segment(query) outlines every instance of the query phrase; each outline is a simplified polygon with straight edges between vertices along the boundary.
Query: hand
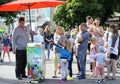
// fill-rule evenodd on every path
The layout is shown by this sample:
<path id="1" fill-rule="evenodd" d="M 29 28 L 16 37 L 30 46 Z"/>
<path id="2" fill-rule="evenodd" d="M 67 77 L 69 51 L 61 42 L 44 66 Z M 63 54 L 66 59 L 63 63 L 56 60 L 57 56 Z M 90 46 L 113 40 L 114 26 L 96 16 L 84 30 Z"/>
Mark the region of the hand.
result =
<path id="1" fill-rule="evenodd" d="M 13 54 L 16 54 L 16 50 L 13 50 Z"/>
<path id="2" fill-rule="evenodd" d="M 107 58 L 110 58 L 110 53 L 107 53 Z"/>
<path id="3" fill-rule="evenodd" d="M 68 64 L 68 62 L 67 60 L 65 64 Z"/>

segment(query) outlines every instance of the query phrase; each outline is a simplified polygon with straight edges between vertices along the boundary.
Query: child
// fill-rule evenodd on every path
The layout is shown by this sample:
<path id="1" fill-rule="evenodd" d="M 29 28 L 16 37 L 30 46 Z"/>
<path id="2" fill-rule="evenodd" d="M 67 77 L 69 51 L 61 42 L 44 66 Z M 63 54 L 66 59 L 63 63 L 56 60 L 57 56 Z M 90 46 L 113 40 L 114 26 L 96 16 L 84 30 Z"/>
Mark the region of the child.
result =
<path id="1" fill-rule="evenodd" d="M 104 52 L 105 50 L 104 46 L 100 46 L 99 49 L 99 53 L 94 56 L 96 57 L 94 57 L 96 60 L 96 76 L 98 77 L 100 74 L 101 80 L 97 80 L 96 82 L 103 82 L 104 80 L 104 64 L 107 60 L 108 62 L 108 60 Z"/>
<path id="2" fill-rule="evenodd" d="M 89 57 L 90 55 L 90 64 L 92 65 L 92 69 L 93 73 L 92 73 L 91 77 L 95 77 L 95 70 L 96 62 L 94 58 L 94 57 L 98 52 L 98 48 L 97 41 L 95 37 L 92 37 L 91 40 L 90 53 Z"/>
<path id="3" fill-rule="evenodd" d="M 0 38 L 0 61 L 2 64 L 3 60 L 1 58 L 2 49 L 2 45 L 1 40 L 3 38 Z"/>
<path id="4" fill-rule="evenodd" d="M 34 43 L 39 43 L 43 44 L 44 42 L 43 36 L 42 35 L 43 29 L 41 28 L 38 29 L 38 34 L 34 36 Z"/>
<path id="5" fill-rule="evenodd" d="M 65 40 L 62 45 L 62 46 L 59 45 L 54 43 L 55 46 L 59 48 L 60 52 L 60 62 L 61 68 L 62 80 L 58 81 L 61 82 L 65 82 L 67 78 L 68 74 L 68 62 L 69 62 L 71 58 L 71 54 L 70 49 L 71 51 L 70 42 L 69 40 Z"/>
<path id="6" fill-rule="evenodd" d="M 69 75 L 67 78 L 67 80 L 72 80 L 72 74 L 73 76 L 72 71 L 72 67 L 73 55 L 74 49 L 73 51 L 75 38 L 75 33 L 73 29 L 71 32 L 71 35 L 69 39 L 70 43 L 69 46 L 71 46 L 71 58 L 68 65 Z"/>

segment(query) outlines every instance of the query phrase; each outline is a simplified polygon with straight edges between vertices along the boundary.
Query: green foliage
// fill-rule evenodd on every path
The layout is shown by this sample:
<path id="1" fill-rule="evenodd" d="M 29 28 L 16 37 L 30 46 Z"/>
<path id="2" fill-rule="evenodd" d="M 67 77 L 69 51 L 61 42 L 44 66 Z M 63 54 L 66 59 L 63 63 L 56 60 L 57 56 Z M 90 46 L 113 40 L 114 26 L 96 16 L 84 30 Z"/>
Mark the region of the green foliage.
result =
<path id="1" fill-rule="evenodd" d="M 104 23 L 107 19 L 108 17 L 112 17 L 111 16 L 114 12 L 116 10 L 113 10 L 117 8 L 115 7 L 118 7 L 118 5 L 116 6 L 117 5 L 115 5 L 118 0 L 63 0 L 66 1 L 70 2 L 68 4 L 59 6 L 56 12 L 56 14 L 54 14 L 53 19 L 57 25 L 59 25 L 65 27 L 66 31 L 67 30 L 70 28 L 75 27 L 76 24 L 78 24 L 78 25 L 83 22 L 86 22 L 86 16 L 90 15 L 91 16 L 94 18 L 98 18 L 97 17 L 101 18 L 101 19 L 103 25 Z M 119 8 L 117 9 L 118 11 L 119 9 Z"/>
<path id="2" fill-rule="evenodd" d="M 18 13 L 20 12 L 0 12 L 0 17 L 5 19 L 6 26 L 7 25 L 9 25 L 13 23 L 14 22 L 14 18 L 16 18 Z M 0 5 L 2 5 L 11 1 L 14 1 L 12 0 L 0 0 Z"/>

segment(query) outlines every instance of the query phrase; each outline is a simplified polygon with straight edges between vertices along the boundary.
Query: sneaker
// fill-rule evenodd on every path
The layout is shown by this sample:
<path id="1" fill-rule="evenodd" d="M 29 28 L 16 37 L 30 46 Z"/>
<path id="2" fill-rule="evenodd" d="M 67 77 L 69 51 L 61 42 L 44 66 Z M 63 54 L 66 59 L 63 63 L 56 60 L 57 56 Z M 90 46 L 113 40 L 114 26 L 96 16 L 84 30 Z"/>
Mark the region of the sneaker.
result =
<path id="1" fill-rule="evenodd" d="M 29 78 L 25 75 L 21 76 L 24 78 Z"/>
<path id="2" fill-rule="evenodd" d="M 68 75 L 67 80 L 73 80 L 73 78 L 69 76 Z"/>
<path id="3" fill-rule="evenodd" d="M 17 77 L 18 80 L 22 80 L 22 77 Z"/>
<path id="4" fill-rule="evenodd" d="M 83 77 L 82 75 L 80 75 L 76 77 L 79 79 L 77 80 L 86 79 L 86 77 Z"/>
<path id="5" fill-rule="evenodd" d="M 99 80 L 94 81 L 97 83 L 98 83 L 102 82 Z"/>

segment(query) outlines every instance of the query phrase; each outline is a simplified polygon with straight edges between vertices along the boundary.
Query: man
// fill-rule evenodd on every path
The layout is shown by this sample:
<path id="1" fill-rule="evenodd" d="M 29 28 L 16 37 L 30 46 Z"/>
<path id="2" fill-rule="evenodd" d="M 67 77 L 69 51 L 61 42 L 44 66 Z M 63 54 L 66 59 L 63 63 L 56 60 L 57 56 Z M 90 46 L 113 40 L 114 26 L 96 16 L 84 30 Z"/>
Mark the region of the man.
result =
<path id="1" fill-rule="evenodd" d="M 85 66 L 86 68 L 85 64 L 85 60 L 86 54 L 88 47 L 88 43 L 90 36 L 91 36 L 89 32 L 87 32 L 87 27 L 86 23 L 81 23 L 81 25 L 79 27 L 80 32 L 78 34 L 76 39 L 79 44 L 78 45 L 78 54 L 80 65 L 81 70 L 81 74 L 80 74 L 76 77 L 80 80 L 81 79 L 85 79 L 86 78 L 85 69 L 86 71 Z"/>
<path id="2" fill-rule="evenodd" d="M 86 19 L 87 30 L 90 30 L 88 29 L 92 26 L 93 20 L 92 16 L 87 16 Z M 89 40 L 88 45 L 88 50 L 90 53 L 90 46 L 91 44 Z M 90 69 L 92 73 L 92 64 L 90 62 Z M 85 61 L 86 63 L 86 58 Z M 87 55 L 86 54 L 86 56 L 87 56 Z"/>
<path id="3" fill-rule="evenodd" d="M 88 16 L 86 17 L 86 21 L 87 29 L 88 29 L 92 26 L 93 20 L 94 19 L 90 16 Z"/>
<path id="4" fill-rule="evenodd" d="M 15 71 L 16 75 L 16 78 L 18 78 L 18 80 L 22 80 L 22 78 L 27 78 L 25 70 L 27 62 L 27 61 L 26 57 L 27 58 L 26 54 L 27 56 L 26 51 L 27 44 L 29 41 L 29 31 L 28 27 L 24 26 L 25 22 L 25 21 L 24 17 L 20 17 L 19 19 L 19 23 L 18 27 L 15 28 L 13 32 L 13 39 L 12 37 L 13 43 L 12 42 L 13 46 L 12 44 L 13 52 L 15 55 L 16 53 L 16 67 Z"/>

